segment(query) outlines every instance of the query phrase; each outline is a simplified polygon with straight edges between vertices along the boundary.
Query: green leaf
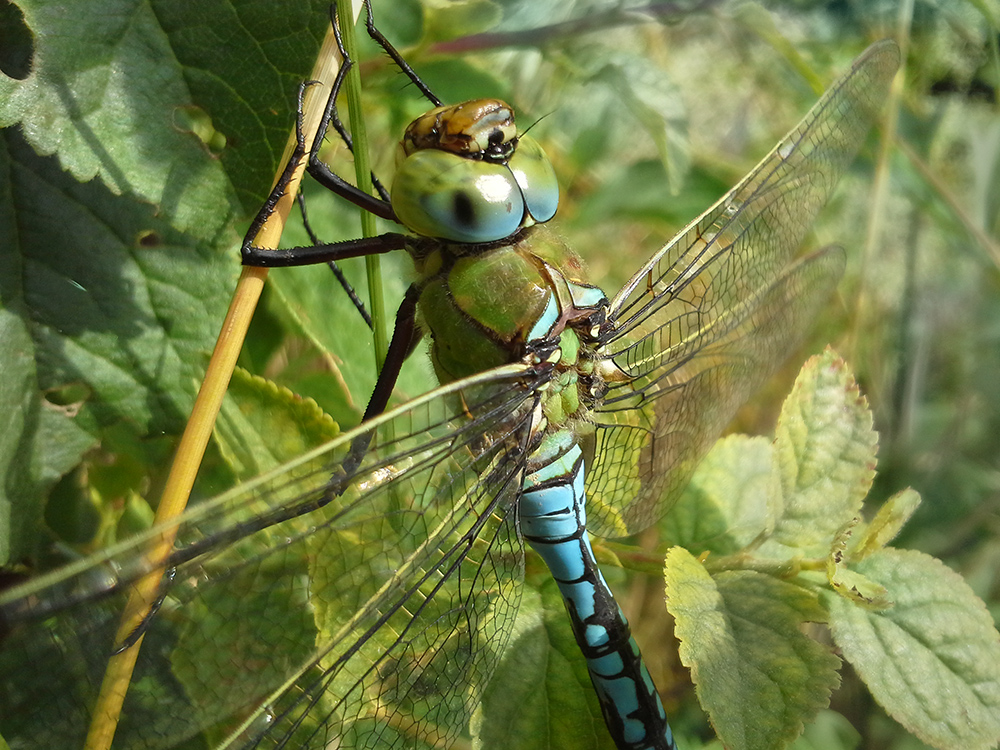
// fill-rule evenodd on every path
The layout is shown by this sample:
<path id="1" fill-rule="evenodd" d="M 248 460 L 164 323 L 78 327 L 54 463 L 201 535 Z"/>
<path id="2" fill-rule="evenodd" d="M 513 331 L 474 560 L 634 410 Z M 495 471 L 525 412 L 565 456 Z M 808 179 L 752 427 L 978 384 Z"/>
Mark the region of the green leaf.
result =
<path id="1" fill-rule="evenodd" d="M 103 458 L 128 450 L 142 468 L 125 492 L 148 493 L 168 466 L 172 440 L 184 424 L 225 311 L 226 299 L 238 272 L 232 223 L 237 213 L 257 209 L 275 171 L 294 118 L 295 96 L 328 25 L 327 2 L 306 3 L 275 10 L 250 0 L 216 0 L 195 4 L 122 0 L 60 6 L 29 0 L 17 3 L 23 16 L 20 52 L 31 55 L 28 76 L 0 77 L 0 123 L 6 127 L 0 160 L 0 296 L 4 311 L 20 316 L 32 346 L 13 349 L 34 360 L 34 382 L 24 390 L 65 409 L 38 409 L 22 399 L 23 421 L 7 436 L 21 476 L 5 482 L 11 529 L 0 529 L 0 554 L 12 535 L 18 557 L 35 548 L 48 488 L 81 458 L 84 445 L 100 444 Z M 41 477 L 29 475 L 28 448 L 42 436 L 46 429 Z"/>
<path id="2" fill-rule="evenodd" d="M 310 399 L 305 399 L 260 377 L 250 374 L 238 367 L 234 372 L 216 427 L 215 439 L 237 478 L 244 480 L 257 476 L 301 455 L 315 446 L 331 439 L 340 433 L 337 424 Z"/>
<path id="3" fill-rule="evenodd" d="M 14 129 L 6 129 L 0 149 L 0 195 L 7 196 L 0 208 L 0 288 L 6 336 L 11 337 L 3 365 L 6 376 L 23 389 L 7 437 L 19 476 L 6 483 L 11 519 L 21 552 L 32 548 L 49 487 L 78 461 L 85 449 L 99 440 L 106 450 L 122 449 L 144 454 L 144 466 L 163 464 L 170 446 L 147 436 L 177 432 L 187 414 L 226 306 L 223 291 L 231 286 L 237 269 L 212 247 L 171 229 L 149 205 L 113 195 L 97 181 L 82 185 L 58 169 L 55 160 L 36 156 Z M 36 443 L 44 453 L 35 467 L 28 462 Z"/>
<path id="4" fill-rule="evenodd" d="M 78 472 L 70 471 L 49 491 L 44 511 L 44 521 L 47 528 L 61 541 L 71 545 L 86 545 L 101 538 L 98 533 L 103 529 L 117 535 L 119 528 L 112 531 L 105 525 L 100 506 L 95 493 L 86 492 Z M 131 500 L 135 496 L 130 492 L 125 496 Z M 138 500 L 148 508 L 148 503 Z"/>
<path id="5" fill-rule="evenodd" d="M 244 1 L 212 0 L 195 4 L 107 0 L 103 3 L 59 5 L 31 1 L 18 3 L 36 44 L 31 75 L 21 81 L 0 76 L 0 126 L 19 124 L 36 152 L 57 155 L 61 166 L 81 182 L 97 177 L 113 192 L 165 208 L 176 228 L 194 233 L 202 240 L 215 239 L 228 223 L 237 193 L 246 212 L 257 208 L 267 187 L 258 176 L 275 173 L 294 113 L 294 91 L 307 74 L 328 23 L 327 2 L 291 4 L 275 14 L 266 5 Z M 196 135 L 183 129 L 186 123 L 205 117 L 228 143 L 216 159 Z"/>
<path id="6" fill-rule="evenodd" d="M 834 640 L 877 700 L 893 718 L 926 743 L 939 748 L 984 749 L 994 747 L 1000 739 L 1000 635 L 982 601 L 977 598 L 962 578 L 939 561 L 917 551 L 884 549 L 868 557 L 858 565 L 858 572 L 887 589 L 896 606 L 878 613 L 858 606 L 840 596 L 826 595 Z"/>
<path id="7" fill-rule="evenodd" d="M 116 528 L 116 538 L 122 539 L 148 531 L 154 524 L 154 511 L 143 498 L 133 493 L 129 493 L 126 497 L 120 518 Z"/>
<path id="8" fill-rule="evenodd" d="M 858 540 L 850 551 L 850 559 L 860 560 L 885 547 L 899 532 L 916 511 L 921 501 L 920 495 L 910 487 L 890 497 L 879 509 L 875 517 L 864 528 L 863 533 L 858 536 Z"/>
<path id="9" fill-rule="evenodd" d="M 720 439 L 698 467 L 688 487 L 675 507 L 663 520 L 661 527 L 667 540 L 696 551 L 707 550 L 719 555 L 735 553 L 772 528 L 776 514 L 772 506 L 776 501 L 780 502 L 780 487 L 773 461 L 772 444 L 766 438 L 735 435 Z"/>
<path id="10" fill-rule="evenodd" d="M 893 603 L 885 587 L 875 583 L 860 574 L 845 567 L 838 566 L 830 576 L 830 582 L 836 592 L 842 596 L 851 600 L 858 605 L 877 610 L 883 610 L 891 607 Z"/>
<path id="11" fill-rule="evenodd" d="M 720 738 L 730 750 L 785 748 L 820 709 L 828 705 L 830 693 L 839 683 L 837 658 L 802 632 L 802 624 L 826 617 L 814 594 L 801 587 L 752 571 L 724 572 L 712 578 L 695 558 L 683 548 L 674 548 L 667 556 L 665 570 L 668 609 L 675 618 L 682 662 L 691 669 L 701 705 L 705 707 Z"/>
<path id="12" fill-rule="evenodd" d="M 776 431 L 775 448 L 780 473 L 784 508 L 772 538 L 761 550 L 785 558 L 788 547 L 808 556 L 826 556 L 831 540 L 842 526 L 857 515 L 874 477 L 877 435 L 872 428 L 872 416 L 845 362 L 828 348 L 822 355 L 810 359 L 802 368 L 791 393 L 783 404 Z"/>

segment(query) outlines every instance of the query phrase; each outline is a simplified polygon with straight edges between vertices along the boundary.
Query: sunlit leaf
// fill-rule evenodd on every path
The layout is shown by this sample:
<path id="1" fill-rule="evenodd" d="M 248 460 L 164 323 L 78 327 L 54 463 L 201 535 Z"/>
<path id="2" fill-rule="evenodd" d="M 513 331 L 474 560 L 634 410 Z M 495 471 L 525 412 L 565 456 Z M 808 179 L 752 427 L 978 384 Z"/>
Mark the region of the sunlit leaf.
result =
<path id="1" fill-rule="evenodd" d="M 800 630 L 804 622 L 822 620 L 825 616 L 813 592 L 751 571 L 727 572 L 711 578 L 698 561 L 682 548 L 675 548 L 668 554 L 665 567 L 667 607 L 674 616 L 682 661 L 690 668 L 702 704 L 709 713 L 715 729 L 727 747 L 736 750 L 786 747 L 802 731 L 803 725 L 828 704 L 830 692 L 839 684 L 839 659 Z"/>
<path id="2" fill-rule="evenodd" d="M 858 572 L 887 589 L 895 604 L 881 612 L 859 607 L 838 596 L 827 596 L 832 631 L 836 643 L 878 701 L 892 717 L 924 741 L 938 748 L 991 748 L 1000 740 L 1000 639 L 990 614 L 961 577 L 937 560 L 917 551 L 882 549 L 857 565 Z"/>

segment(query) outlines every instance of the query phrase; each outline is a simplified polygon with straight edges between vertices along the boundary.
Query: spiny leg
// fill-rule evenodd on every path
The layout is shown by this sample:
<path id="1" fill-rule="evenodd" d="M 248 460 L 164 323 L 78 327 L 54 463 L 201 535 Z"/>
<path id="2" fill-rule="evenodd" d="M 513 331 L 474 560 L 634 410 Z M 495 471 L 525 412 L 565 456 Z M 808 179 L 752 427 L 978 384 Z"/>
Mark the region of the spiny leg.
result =
<path id="1" fill-rule="evenodd" d="M 371 5 L 371 0 L 364 0 L 364 5 L 366 12 L 366 28 L 369 35 L 393 61 L 396 65 L 411 81 L 425 97 L 436 107 L 441 106 L 442 102 L 430 89 L 394 47 L 377 28 L 374 23 Z"/>
<path id="2" fill-rule="evenodd" d="M 296 145 L 278 180 L 252 221 L 245 236 L 241 248 L 241 253 L 244 259 L 244 265 L 258 265 L 254 263 L 246 263 L 247 254 L 250 249 L 261 250 L 266 250 L 258 248 L 253 244 L 263 226 L 273 214 L 278 202 L 286 192 L 295 171 L 302 159 L 306 155 L 305 140 L 303 130 L 303 110 L 304 94 L 308 86 L 319 82 L 313 81 L 306 81 L 299 86 L 296 127 Z"/>
<path id="3" fill-rule="evenodd" d="M 330 260 L 327 264 L 365 322 L 369 329 L 373 329 L 373 321 L 364 304 L 336 261 Z M 306 204 L 303 194 L 299 192 L 296 196 L 296 200 L 299 207 L 304 227 L 313 245 L 317 246 L 322 244 L 313 230 L 308 219 Z"/>
<path id="4" fill-rule="evenodd" d="M 349 149 L 353 149 L 353 142 L 336 113 L 337 109 L 336 102 L 347 74 L 354 62 L 349 56 L 344 45 L 334 11 L 331 8 L 331 20 L 337 45 L 342 58 L 342 62 L 332 87 L 310 151 L 306 169 L 315 180 L 335 193 L 376 216 L 392 221 L 397 221 L 389 201 L 385 196 L 384 187 L 379 191 L 383 198 L 377 198 L 364 192 L 338 175 L 319 158 L 319 152 L 331 124 L 347 145 Z"/>
<path id="5" fill-rule="evenodd" d="M 416 322 L 416 310 L 422 287 L 416 284 L 410 284 L 397 311 L 393 333 L 385 359 L 362 420 L 363 423 L 385 411 L 404 362 L 414 350 L 422 337 L 422 333 Z M 355 439 L 345 460 L 332 481 L 342 481 L 350 479 L 360 464 L 374 436 L 374 432 L 366 432 Z"/>

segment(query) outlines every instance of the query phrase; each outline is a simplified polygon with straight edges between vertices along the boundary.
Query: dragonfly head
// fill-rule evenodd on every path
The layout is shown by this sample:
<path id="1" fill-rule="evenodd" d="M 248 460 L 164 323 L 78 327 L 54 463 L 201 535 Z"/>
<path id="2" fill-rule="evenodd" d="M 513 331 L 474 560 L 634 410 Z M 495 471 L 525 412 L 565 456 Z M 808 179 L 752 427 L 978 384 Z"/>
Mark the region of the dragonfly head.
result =
<path id="1" fill-rule="evenodd" d="M 550 162 L 539 144 L 526 134 L 518 136 L 512 108 L 501 100 L 489 99 L 436 108 L 414 120 L 408 127 L 401 142 L 396 175 L 392 184 L 391 203 L 398 220 L 415 234 L 469 244 L 491 243 L 511 237 L 522 228 L 547 221 L 554 216 L 558 202 L 558 184 Z"/>

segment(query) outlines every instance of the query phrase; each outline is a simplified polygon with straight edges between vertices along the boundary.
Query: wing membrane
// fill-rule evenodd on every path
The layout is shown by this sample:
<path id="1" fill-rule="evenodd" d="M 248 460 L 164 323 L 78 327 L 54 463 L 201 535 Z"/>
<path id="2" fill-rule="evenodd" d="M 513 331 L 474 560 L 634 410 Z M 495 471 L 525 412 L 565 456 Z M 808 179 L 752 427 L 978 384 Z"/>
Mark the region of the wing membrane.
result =
<path id="1" fill-rule="evenodd" d="M 826 297 L 840 271 L 838 262 L 816 259 L 796 266 L 794 258 L 808 228 L 855 155 L 885 99 L 899 60 L 898 48 L 891 41 L 872 45 L 843 77 L 832 86 L 803 119 L 749 175 L 651 259 L 614 298 L 608 315 L 614 326 L 603 336 L 604 354 L 628 376 L 612 384 L 603 402 L 593 410 L 596 423 L 594 484 L 587 490 L 596 532 L 615 536 L 640 531 L 670 508 L 703 453 L 731 419 L 736 409 L 765 381 L 794 346 L 819 306 L 816 297 Z"/>
<path id="2" fill-rule="evenodd" d="M 204 731 L 217 742 L 230 735 L 234 747 L 385 747 L 425 747 L 462 734 L 504 646 L 518 604 L 523 560 L 514 514 L 535 392 L 525 368 L 511 366 L 441 388 L 347 434 L 247 487 L 194 508 L 178 522 L 178 542 L 169 560 L 144 561 L 145 539 L 131 542 L 76 570 L 2 595 L 0 613 L 7 634 L 0 651 L 0 702 L 3 734 L 12 747 L 81 747 L 91 708 L 130 582 L 155 567 L 174 570 L 161 610 L 149 623 L 115 745 L 132 748 L 171 748 Z M 370 445 L 349 476 L 330 469 L 344 464 L 359 438 Z"/>

